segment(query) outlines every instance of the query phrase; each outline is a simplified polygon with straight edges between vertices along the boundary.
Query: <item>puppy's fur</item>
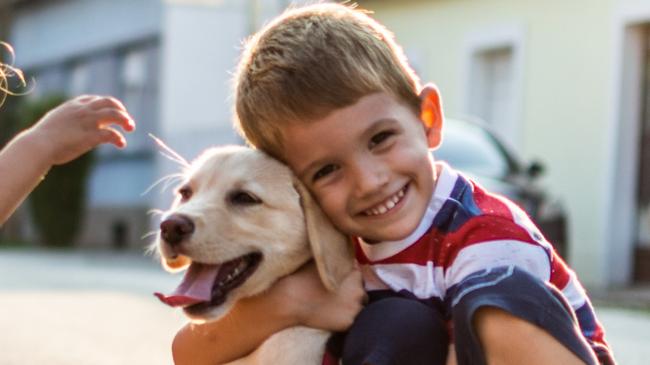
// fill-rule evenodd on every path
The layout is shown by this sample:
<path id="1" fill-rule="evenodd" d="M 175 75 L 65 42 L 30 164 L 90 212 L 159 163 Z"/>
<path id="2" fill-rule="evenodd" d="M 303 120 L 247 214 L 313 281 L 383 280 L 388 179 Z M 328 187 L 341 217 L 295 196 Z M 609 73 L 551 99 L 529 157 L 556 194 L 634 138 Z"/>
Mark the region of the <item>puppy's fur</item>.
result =
<path id="1" fill-rule="evenodd" d="M 171 271 L 186 268 L 192 261 L 209 264 L 223 263 L 253 252 L 262 253 L 262 259 L 256 269 L 243 284 L 228 292 L 226 300 L 220 305 L 197 312 L 185 310 L 186 315 L 196 322 L 217 320 L 226 315 L 238 299 L 255 295 L 265 290 L 281 277 L 293 272 L 310 259 L 314 258 L 324 285 L 332 291 L 352 268 L 353 258 L 349 241 L 333 227 L 306 190 L 286 166 L 258 151 L 240 145 L 209 149 L 194 162 L 187 173 L 185 185 L 191 193 L 188 199 L 177 198 L 165 216 L 180 214 L 189 218 L 194 224 L 193 233 L 179 244 L 171 245 L 158 235 L 157 245 L 164 266 Z M 231 364 L 321 364 L 325 342 L 329 334 L 323 331 L 301 327 L 295 327 L 275 334 L 253 353 Z M 246 194 L 257 200 L 253 203 L 242 204 L 236 194 Z"/>

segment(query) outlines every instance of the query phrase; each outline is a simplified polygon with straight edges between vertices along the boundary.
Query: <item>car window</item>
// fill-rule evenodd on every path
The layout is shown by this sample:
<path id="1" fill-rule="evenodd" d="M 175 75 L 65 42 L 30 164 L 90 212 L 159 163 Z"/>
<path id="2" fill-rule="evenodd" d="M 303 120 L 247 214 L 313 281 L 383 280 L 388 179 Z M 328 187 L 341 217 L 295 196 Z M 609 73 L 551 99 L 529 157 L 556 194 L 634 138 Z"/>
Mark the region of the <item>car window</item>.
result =
<path id="1" fill-rule="evenodd" d="M 447 162 L 453 167 L 457 169 L 478 175 L 490 177 L 501 178 L 508 174 L 509 166 L 505 156 L 492 137 L 480 126 L 470 123 L 451 119 L 447 119 L 443 131 L 443 140 L 441 146 L 432 153 L 436 160 L 442 160 Z"/>

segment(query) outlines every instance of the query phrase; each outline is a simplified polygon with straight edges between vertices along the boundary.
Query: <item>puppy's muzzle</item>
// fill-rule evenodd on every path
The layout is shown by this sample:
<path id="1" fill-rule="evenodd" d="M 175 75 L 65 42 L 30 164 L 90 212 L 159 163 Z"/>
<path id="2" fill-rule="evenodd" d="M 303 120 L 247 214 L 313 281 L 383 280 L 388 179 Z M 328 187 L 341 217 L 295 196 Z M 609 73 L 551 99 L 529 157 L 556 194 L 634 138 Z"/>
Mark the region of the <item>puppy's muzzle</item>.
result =
<path id="1" fill-rule="evenodd" d="M 165 219 L 160 225 L 160 230 L 161 238 L 168 244 L 173 247 L 177 246 L 192 235 L 195 229 L 195 226 L 192 220 L 187 216 L 180 214 L 172 214 Z"/>

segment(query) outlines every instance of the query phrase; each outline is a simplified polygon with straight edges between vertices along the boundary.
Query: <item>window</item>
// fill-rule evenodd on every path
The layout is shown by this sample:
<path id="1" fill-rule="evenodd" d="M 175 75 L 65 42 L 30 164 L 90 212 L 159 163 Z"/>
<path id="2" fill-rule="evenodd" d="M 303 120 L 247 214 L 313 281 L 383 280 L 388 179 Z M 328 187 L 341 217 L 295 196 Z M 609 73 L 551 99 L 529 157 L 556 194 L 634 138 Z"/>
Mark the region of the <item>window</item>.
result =
<path id="1" fill-rule="evenodd" d="M 147 44 L 131 48 L 120 55 L 119 88 L 119 96 L 138 125 L 138 129 L 128 137 L 129 151 L 148 151 L 153 149 L 153 145 L 148 136 L 149 133 L 156 134 L 156 121 L 158 113 L 157 60 L 158 46 Z"/>
<path id="2" fill-rule="evenodd" d="M 464 91 L 462 102 L 462 112 L 482 119 L 499 138 L 504 143 L 516 151 L 522 149 L 522 119 L 525 43 L 525 28 L 520 24 L 502 24 L 491 27 L 479 29 L 469 34 L 465 46 L 465 50 L 463 82 Z"/>
<path id="3" fill-rule="evenodd" d="M 68 95 L 74 96 L 87 93 L 89 86 L 89 67 L 85 62 L 79 61 L 71 65 L 69 72 L 70 81 L 68 87 Z"/>
<path id="4" fill-rule="evenodd" d="M 511 47 L 489 49 L 475 54 L 473 62 L 474 67 L 471 71 L 471 85 L 469 105 L 469 113 L 482 119 L 488 124 L 503 138 L 515 145 L 517 138 L 517 122 L 514 115 L 513 80 L 513 51 Z"/>

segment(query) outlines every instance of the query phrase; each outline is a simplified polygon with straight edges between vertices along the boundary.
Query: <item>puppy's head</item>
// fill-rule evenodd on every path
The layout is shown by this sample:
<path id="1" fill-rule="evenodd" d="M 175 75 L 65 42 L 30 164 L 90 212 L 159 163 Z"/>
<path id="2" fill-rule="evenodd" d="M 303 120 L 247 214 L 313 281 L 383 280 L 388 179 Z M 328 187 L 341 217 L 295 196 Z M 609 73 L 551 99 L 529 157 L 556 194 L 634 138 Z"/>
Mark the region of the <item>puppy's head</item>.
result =
<path id="1" fill-rule="evenodd" d="M 192 164 L 174 202 L 163 218 L 156 243 L 164 266 L 172 271 L 188 268 L 183 281 L 172 295 L 155 294 L 166 304 L 182 307 L 187 316 L 197 322 L 217 319 L 226 313 L 239 298 L 255 295 L 265 290 L 277 279 L 294 271 L 314 255 L 323 281 L 328 288 L 333 288 L 341 277 L 350 270 L 352 261 L 350 247 L 344 236 L 334 229 L 287 167 L 259 151 L 237 146 L 209 149 Z"/>

